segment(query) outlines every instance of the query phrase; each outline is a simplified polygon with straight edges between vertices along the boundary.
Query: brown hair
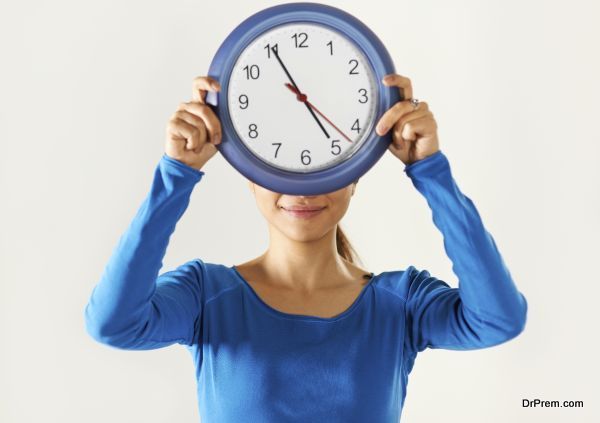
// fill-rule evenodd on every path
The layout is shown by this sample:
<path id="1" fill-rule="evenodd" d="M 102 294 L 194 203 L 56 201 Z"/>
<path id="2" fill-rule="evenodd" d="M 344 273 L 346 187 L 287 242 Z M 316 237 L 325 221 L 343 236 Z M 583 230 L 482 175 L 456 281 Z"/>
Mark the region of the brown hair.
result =
<path id="1" fill-rule="evenodd" d="M 341 226 L 338 223 L 336 231 L 336 238 L 337 252 L 345 259 L 351 263 L 355 263 L 357 259 L 360 261 L 355 249 L 353 248 L 348 239 L 342 230 Z"/>
<path id="2" fill-rule="evenodd" d="M 360 262 L 362 267 L 363 264 L 355 249 L 353 248 L 348 239 L 342 230 L 339 223 L 336 228 L 336 240 L 337 252 L 345 259 L 351 263 L 356 264 L 356 261 Z M 368 274 L 364 274 L 362 278 L 369 279 L 373 277 L 373 273 Z"/>
<path id="3" fill-rule="evenodd" d="M 355 249 L 353 248 L 348 239 L 342 230 L 342 229 L 339 223 L 336 228 L 336 242 L 337 250 L 338 254 L 342 256 L 346 260 L 355 265 L 357 261 L 363 264 Z M 353 182 L 354 187 L 352 193 L 353 194 L 357 184 L 360 179 L 359 178 Z"/>

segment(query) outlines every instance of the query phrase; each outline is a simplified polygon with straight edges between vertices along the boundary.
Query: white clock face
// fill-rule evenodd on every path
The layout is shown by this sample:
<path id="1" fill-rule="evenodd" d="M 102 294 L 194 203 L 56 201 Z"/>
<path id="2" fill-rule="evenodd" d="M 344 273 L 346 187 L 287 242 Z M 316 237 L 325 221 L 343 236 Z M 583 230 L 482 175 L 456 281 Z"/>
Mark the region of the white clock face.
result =
<path id="1" fill-rule="evenodd" d="M 357 45 L 341 33 L 322 25 L 305 23 L 293 23 L 276 27 L 260 35 L 242 51 L 231 73 L 228 90 L 228 104 L 230 116 L 238 136 L 254 155 L 274 167 L 294 172 L 312 172 L 333 166 L 347 159 L 360 148 L 373 128 L 378 100 L 378 83 L 370 63 Z"/>

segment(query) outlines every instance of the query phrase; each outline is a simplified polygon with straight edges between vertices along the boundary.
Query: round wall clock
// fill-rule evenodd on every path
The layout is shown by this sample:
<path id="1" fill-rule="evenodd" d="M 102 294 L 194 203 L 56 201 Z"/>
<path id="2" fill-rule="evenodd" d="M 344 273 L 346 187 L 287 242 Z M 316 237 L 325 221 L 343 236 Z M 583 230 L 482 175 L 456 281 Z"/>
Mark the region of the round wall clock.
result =
<path id="1" fill-rule="evenodd" d="M 221 91 L 208 93 L 206 103 L 212 105 L 221 122 L 223 133 L 222 141 L 217 147 L 228 162 L 248 179 L 272 191 L 293 195 L 319 195 L 337 190 L 352 183 L 369 170 L 386 151 L 391 141 L 391 131 L 384 138 L 376 134 L 374 126 L 383 113 L 401 99 L 398 88 L 384 86 L 380 81 L 386 74 L 395 73 L 393 62 L 381 41 L 366 25 L 348 13 L 333 7 L 315 3 L 289 3 L 265 9 L 249 17 L 233 30 L 219 48 L 210 66 L 208 75 L 220 81 Z"/>

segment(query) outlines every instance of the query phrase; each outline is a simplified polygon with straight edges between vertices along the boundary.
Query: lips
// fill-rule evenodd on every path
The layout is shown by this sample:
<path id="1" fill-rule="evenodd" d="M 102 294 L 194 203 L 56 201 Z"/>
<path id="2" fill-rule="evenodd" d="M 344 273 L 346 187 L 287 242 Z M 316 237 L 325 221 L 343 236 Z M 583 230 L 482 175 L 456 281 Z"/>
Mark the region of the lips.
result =
<path id="1" fill-rule="evenodd" d="M 321 210 L 325 207 L 323 206 L 319 206 L 299 205 L 292 205 L 288 206 L 280 206 L 286 210 L 291 211 L 316 211 Z"/>
<path id="2" fill-rule="evenodd" d="M 294 218 L 309 219 L 319 214 L 326 208 L 323 206 L 299 205 L 290 205 L 288 206 L 280 206 L 285 213 Z"/>

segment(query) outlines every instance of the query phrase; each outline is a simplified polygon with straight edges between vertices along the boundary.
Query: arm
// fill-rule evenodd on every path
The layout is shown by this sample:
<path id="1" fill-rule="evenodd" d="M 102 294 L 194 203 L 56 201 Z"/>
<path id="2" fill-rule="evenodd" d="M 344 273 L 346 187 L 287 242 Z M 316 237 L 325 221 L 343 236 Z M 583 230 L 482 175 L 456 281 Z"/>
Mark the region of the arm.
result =
<path id="1" fill-rule="evenodd" d="M 170 237 L 174 230 L 177 222 L 188 206 L 191 192 L 204 173 L 164 154 L 156 168 L 150 192 L 114 250 L 100 280 L 94 288 L 85 310 L 85 323 L 87 332 L 98 342 L 123 349 L 145 350 L 158 348 L 177 343 L 190 345 L 198 340 L 198 318 L 201 310 L 202 274 L 198 264 L 190 261 L 171 271 L 158 276 Z"/>
<path id="2" fill-rule="evenodd" d="M 459 281 L 459 288 L 450 288 L 447 283 L 433 277 L 425 270 L 410 269 L 410 285 L 406 299 L 407 335 L 408 347 L 414 351 L 421 351 L 428 347 L 461 350 L 477 349 L 493 346 L 509 340 L 521 333 L 526 322 L 527 304 L 525 297 L 517 289 L 492 237 L 485 229 L 480 216 L 471 200 L 461 193 L 453 178 L 448 160 L 440 149 L 432 155 L 406 166 L 405 171 L 418 191 L 425 197 L 431 210 L 434 223 L 443 235 L 445 250 L 452 262 L 452 268 Z"/>

